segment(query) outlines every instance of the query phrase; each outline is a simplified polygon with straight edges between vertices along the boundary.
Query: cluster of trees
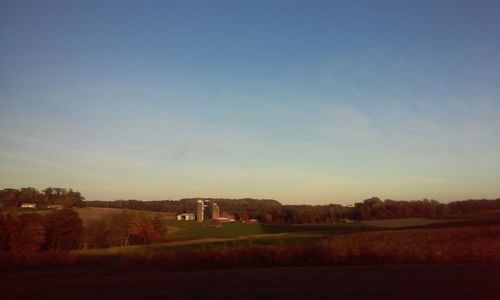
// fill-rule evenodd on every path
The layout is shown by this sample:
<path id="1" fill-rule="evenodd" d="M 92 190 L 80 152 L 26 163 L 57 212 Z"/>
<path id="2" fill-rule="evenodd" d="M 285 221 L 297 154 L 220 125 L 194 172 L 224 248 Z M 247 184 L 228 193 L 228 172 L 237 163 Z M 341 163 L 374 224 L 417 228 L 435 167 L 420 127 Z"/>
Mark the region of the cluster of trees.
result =
<path id="1" fill-rule="evenodd" d="M 42 208 L 51 205 L 60 205 L 66 207 L 79 207 L 83 206 L 84 197 L 78 192 L 71 189 L 49 187 L 41 191 L 31 187 L 26 188 L 17 189 L 9 188 L 0 190 L 0 208 L 19 207 L 24 203 L 36 203 L 38 207 Z"/>
<path id="2" fill-rule="evenodd" d="M 487 210 L 495 210 L 500 209 L 500 199 L 492 200 L 475 200 L 457 201 L 446 204 L 440 203 L 435 200 L 397 201 L 388 199 L 382 200 L 376 197 L 372 197 L 354 205 L 348 207 L 334 204 L 313 206 L 309 205 L 283 205 L 279 208 L 261 212 L 248 216 L 266 223 L 310 224 L 316 223 L 331 222 L 337 222 L 347 219 L 358 220 L 424 217 L 432 218 L 459 215 Z"/>
<path id="3" fill-rule="evenodd" d="M 235 219 L 244 221 L 250 219 L 255 219 L 261 223 L 276 224 L 303 224 L 326 223 L 339 222 L 344 218 L 349 208 L 334 204 L 330 204 L 328 205 L 282 205 L 278 207 L 270 208 L 262 208 L 258 210 L 248 210 L 240 209 L 235 212 Z"/>
<path id="4" fill-rule="evenodd" d="M 383 201 L 376 197 L 364 200 L 362 203 L 356 203 L 352 211 L 352 218 L 361 220 L 376 219 L 404 218 L 415 217 L 441 217 L 451 215 L 447 204 L 442 204 L 435 200 L 429 200 L 427 199 L 415 201 L 396 201 L 387 199 Z"/>
<path id="5" fill-rule="evenodd" d="M 44 215 L 37 213 L 22 213 L 18 214 L 0 213 L 0 252 L 8 252 L 18 256 L 28 256 L 41 252 L 59 252 L 85 248 L 102 248 L 135 244 L 146 244 L 160 241 L 168 230 L 163 219 L 159 214 L 152 215 L 146 212 L 134 212 L 125 210 L 120 213 L 106 215 L 99 219 L 89 221 L 85 226 L 77 212 L 71 209 L 63 209 L 53 211 Z"/>
<path id="6" fill-rule="evenodd" d="M 8 251 L 18 255 L 28 255 L 43 251 L 50 251 L 57 252 L 77 249 L 80 245 L 84 232 L 83 222 L 75 211 L 68 209 L 61 210 L 57 210 L 43 216 L 37 213 L 24 213 L 16 215 L 0 213 L 0 251 Z"/>
<path id="7" fill-rule="evenodd" d="M 161 215 L 148 213 L 143 211 L 139 212 L 135 211 L 123 210 L 123 212 L 106 215 L 98 219 L 88 221 L 86 225 L 86 229 L 84 245 L 85 248 L 102 248 L 124 246 L 135 244 L 147 244 L 161 241 L 164 235 L 167 231 L 167 227 Z"/>
<path id="8" fill-rule="evenodd" d="M 496 210 L 500 210 L 500 199 L 492 200 L 480 199 L 482 200 L 474 200 L 456 201 L 448 203 L 447 206 L 448 213 L 453 214 L 457 214 L 474 213 L 479 211 Z"/>
<path id="9" fill-rule="evenodd" d="M 487 200 L 483 199 L 479 200 L 454 201 L 447 204 L 439 203 L 438 201 L 425 199 L 416 201 L 408 201 L 382 200 L 376 197 L 372 197 L 363 201 L 362 203 L 356 203 L 354 207 L 350 212 L 351 218 L 360 220 L 375 219 L 405 218 L 410 217 L 442 217 L 472 213 L 488 210 L 493 210 L 500 209 L 500 199 L 492 200 Z"/>

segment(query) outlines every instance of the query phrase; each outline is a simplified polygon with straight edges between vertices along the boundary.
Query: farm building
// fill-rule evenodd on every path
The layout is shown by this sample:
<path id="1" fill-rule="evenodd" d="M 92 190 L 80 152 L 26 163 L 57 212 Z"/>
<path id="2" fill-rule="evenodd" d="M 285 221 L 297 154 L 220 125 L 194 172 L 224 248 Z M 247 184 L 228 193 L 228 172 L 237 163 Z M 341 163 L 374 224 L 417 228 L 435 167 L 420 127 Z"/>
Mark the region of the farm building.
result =
<path id="1" fill-rule="evenodd" d="M 212 212 L 212 219 L 216 219 L 219 218 L 219 205 L 218 207 L 217 203 L 213 202 L 212 205 L 211 214 Z"/>
<path id="2" fill-rule="evenodd" d="M 177 220 L 182 220 L 186 221 L 195 220 L 195 214 L 193 213 L 182 213 L 177 215 Z"/>
<path id="3" fill-rule="evenodd" d="M 218 206 L 217 203 L 213 202 L 211 204 L 210 200 L 201 200 L 201 199 L 197 201 L 197 207 L 196 220 L 199 222 L 209 221 L 210 220 L 217 219 L 219 216 L 220 211 Z"/>
<path id="4" fill-rule="evenodd" d="M 48 205 L 47 208 L 56 210 L 60 210 L 64 207 L 61 205 L 57 205 L 58 204 L 54 205 Z"/>
<path id="5" fill-rule="evenodd" d="M 33 208 L 33 209 L 37 207 L 37 204 L 35 203 L 22 203 L 21 206 L 21 208 Z"/>
<path id="6" fill-rule="evenodd" d="M 196 220 L 199 222 L 203 222 L 204 220 L 204 203 L 201 199 L 197 201 L 197 205 Z"/>

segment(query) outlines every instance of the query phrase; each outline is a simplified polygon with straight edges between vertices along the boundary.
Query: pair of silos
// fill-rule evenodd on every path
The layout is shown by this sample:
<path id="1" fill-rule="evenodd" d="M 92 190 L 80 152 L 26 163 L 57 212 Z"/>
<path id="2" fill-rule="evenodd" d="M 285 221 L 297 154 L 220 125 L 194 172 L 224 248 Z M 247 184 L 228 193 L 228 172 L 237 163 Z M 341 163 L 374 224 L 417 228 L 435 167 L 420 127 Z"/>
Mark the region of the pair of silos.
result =
<path id="1" fill-rule="evenodd" d="M 218 203 L 212 202 L 212 204 L 210 200 L 203 200 L 201 199 L 197 201 L 197 208 L 196 219 L 198 222 L 202 222 L 210 220 L 219 218 L 219 208 L 217 204 Z"/>

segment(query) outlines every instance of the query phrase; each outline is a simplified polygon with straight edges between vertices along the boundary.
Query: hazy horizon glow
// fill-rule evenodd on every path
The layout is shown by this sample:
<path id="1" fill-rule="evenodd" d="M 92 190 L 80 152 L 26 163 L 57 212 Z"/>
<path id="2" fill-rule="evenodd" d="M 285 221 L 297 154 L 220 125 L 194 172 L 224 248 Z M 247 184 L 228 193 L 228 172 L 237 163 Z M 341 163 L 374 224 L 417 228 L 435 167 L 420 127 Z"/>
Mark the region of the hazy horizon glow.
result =
<path id="1" fill-rule="evenodd" d="M 500 13 L 499 1 L 286 1 L 22 1 L 3 1 L 0 5 L 0 188 L 32 186 L 38 188 L 53 186 L 77 189 L 89 200 L 131 199 L 154 200 L 190 197 L 271 198 L 290 204 L 352 203 L 372 196 L 406 200 L 431 198 L 442 201 L 500 197 Z"/>

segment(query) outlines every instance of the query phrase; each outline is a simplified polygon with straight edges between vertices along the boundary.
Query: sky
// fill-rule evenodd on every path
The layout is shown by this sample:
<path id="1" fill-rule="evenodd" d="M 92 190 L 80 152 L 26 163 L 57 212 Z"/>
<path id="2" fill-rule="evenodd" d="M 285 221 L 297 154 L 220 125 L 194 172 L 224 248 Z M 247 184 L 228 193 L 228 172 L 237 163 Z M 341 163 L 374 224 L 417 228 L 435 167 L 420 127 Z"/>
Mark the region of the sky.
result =
<path id="1" fill-rule="evenodd" d="M 400 200 L 435 199 L 441 201 L 500 197 L 500 1 L 188 1 L 43 1 L 5 0 L 0 2 L 0 188 L 44 187 L 53 186 L 77 189 L 89 200 L 138 199 L 146 200 L 177 199 L 186 197 L 271 198 L 286 204 L 350 204 L 373 196 Z"/>

